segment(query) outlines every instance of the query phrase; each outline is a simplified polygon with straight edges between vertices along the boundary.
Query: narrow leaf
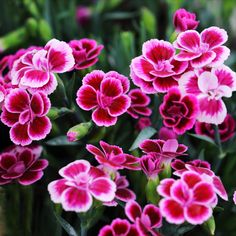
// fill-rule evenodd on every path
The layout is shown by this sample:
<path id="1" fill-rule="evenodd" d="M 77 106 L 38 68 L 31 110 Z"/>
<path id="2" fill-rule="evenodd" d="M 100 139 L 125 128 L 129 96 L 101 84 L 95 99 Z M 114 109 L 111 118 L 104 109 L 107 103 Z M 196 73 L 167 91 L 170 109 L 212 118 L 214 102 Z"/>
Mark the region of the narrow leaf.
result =
<path id="1" fill-rule="evenodd" d="M 189 133 L 188 134 L 193 137 L 194 137 L 203 141 L 205 141 L 214 145 L 216 145 L 214 141 L 214 140 L 209 137 L 204 135 L 200 135 Z"/>
<path id="2" fill-rule="evenodd" d="M 77 142 L 70 142 L 67 140 L 67 136 L 63 135 L 61 136 L 59 136 L 51 139 L 47 141 L 46 140 L 46 145 L 51 146 L 72 146 L 80 144 Z"/>

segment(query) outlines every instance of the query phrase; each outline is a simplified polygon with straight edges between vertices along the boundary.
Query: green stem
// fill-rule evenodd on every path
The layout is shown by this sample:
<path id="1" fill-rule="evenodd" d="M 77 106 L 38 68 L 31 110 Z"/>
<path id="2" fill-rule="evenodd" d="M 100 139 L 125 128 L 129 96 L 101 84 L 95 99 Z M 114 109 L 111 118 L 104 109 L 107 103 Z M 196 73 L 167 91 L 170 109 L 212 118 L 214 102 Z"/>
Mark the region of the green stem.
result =
<path id="1" fill-rule="evenodd" d="M 88 226 L 88 224 L 85 219 L 86 219 L 84 215 L 80 214 L 79 213 L 80 223 L 80 236 L 87 236 Z"/>

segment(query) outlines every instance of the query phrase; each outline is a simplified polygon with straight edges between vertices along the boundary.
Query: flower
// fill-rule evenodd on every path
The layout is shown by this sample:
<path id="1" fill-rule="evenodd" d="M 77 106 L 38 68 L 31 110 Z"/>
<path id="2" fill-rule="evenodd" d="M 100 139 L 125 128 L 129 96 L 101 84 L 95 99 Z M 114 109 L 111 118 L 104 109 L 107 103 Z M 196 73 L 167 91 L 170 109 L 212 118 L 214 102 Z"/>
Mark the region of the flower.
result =
<path id="1" fill-rule="evenodd" d="M 92 15 L 90 8 L 85 6 L 80 5 L 80 7 L 79 5 L 76 9 L 76 20 L 79 25 L 84 26 L 88 25 L 89 21 L 91 17 L 91 13 Z"/>
<path id="2" fill-rule="evenodd" d="M 236 122 L 233 117 L 229 114 L 228 113 L 223 122 L 224 123 L 219 124 L 218 127 L 220 135 L 221 142 L 224 142 L 228 140 L 234 136 L 235 134 Z M 202 122 L 196 122 L 195 125 L 195 132 L 200 135 L 205 135 L 213 139 L 214 139 L 215 135 L 215 131 L 213 125 Z"/>
<path id="3" fill-rule="evenodd" d="M 143 130 L 143 129 L 152 125 L 151 120 L 149 117 L 142 117 L 141 119 L 140 117 L 136 125 L 135 124 L 135 128 L 139 131 Z"/>
<path id="4" fill-rule="evenodd" d="M 97 45 L 97 43 L 95 40 L 91 39 L 83 38 L 84 39 L 76 40 L 72 40 L 69 42 L 69 46 L 72 48 L 75 61 L 74 69 L 80 70 L 85 69 L 92 66 L 93 65 L 98 61 L 98 56 L 103 48 L 103 45 Z"/>
<path id="5" fill-rule="evenodd" d="M 234 203 L 236 206 L 236 191 L 234 191 L 233 198 Z"/>
<path id="6" fill-rule="evenodd" d="M 198 113 L 198 102 L 197 98 L 193 95 L 189 94 L 183 95 L 180 92 L 178 88 L 171 88 L 168 92 L 164 97 L 163 103 L 160 105 L 159 110 L 161 115 L 164 120 L 163 121 L 164 125 L 169 128 L 172 128 L 174 132 L 178 134 L 182 134 L 187 130 L 191 129 L 194 125 L 195 124 Z"/>
<path id="7" fill-rule="evenodd" d="M 48 161 L 44 159 L 39 160 L 42 150 L 41 146 L 34 146 L 36 147 L 31 146 L 25 147 L 15 146 L 3 152 L 0 156 L 0 185 L 11 183 L 12 181 L 16 181 L 22 185 L 28 185 L 32 184 L 41 179 L 43 175 L 43 171 L 48 165 Z"/>
<path id="8" fill-rule="evenodd" d="M 184 61 L 176 61 L 174 58 L 175 50 L 171 43 L 161 40 L 155 39 L 151 39 L 143 44 L 142 51 L 142 55 L 137 57 L 132 60 L 130 67 L 131 71 L 130 75 L 135 85 L 141 88 L 142 92 L 149 94 L 153 94 L 157 92 L 163 93 L 168 91 L 171 87 L 179 85 L 174 78 L 175 75 L 178 75 L 184 72 L 188 66 L 188 62 Z"/>
<path id="9" fill-rule="evenodd" d="M 162 165 L 162 159 L 157 157 L 155 154 L 151 153 L 150 154 L 142 156 L 140 160 L 140 165 L 142 170 L 146 175 L 148 178 L 152 178 L 153 179 L 163 170 Z"/>
<path id="10" fill-rule="evenodd" d="M 152 112 L 151 108 L 146 107 L 150 104 L 150 100 L 151 101 L 149 97 L 139 89 L 132 89 L 128 94 L 131 99 L 131 105 L 127 111 L 127 113 L 133 117 L 134 119 L 138 119 L 139 117 L 139 115 L 146 116 L 150 116 Z"/>
<path id="11" fill-rule="evenodd" d="M 226 107 L 222 99 L 224 97 L 232 97 L 232 92 L 236 90 L 236 74 L 229 68 L 225 66 L 220 66 L 222 67 L 213 68 L 209 71 L 196 72 L 192 71 L 183 74 L 179 80 L 179 87 L 183 95 L 184 94 L 193 94 L 197 98 L 199 105 L 199 112 L 197 118 L 198 121 L 217 125 L 222 123 L 226 117 L 227 113 Z"/>
<path id="12" fill-rule="evenodd" d="M 165 127 L 161 127 L 158 133 L 159 137 L 159 139 L 165 140 L 172 139 L 177 139 L 178 136 L 177 135 L 172 129 Z"/>
<path id="13" fill-rule="evenodd" d="M 74 58 L 72 52 L 72 50 L 68 44 L 62 41 L 56 39 L 52 39 L 46 44 L 44 48 L 40 50 L 34 49 L 23 54 L 19 59 L 14 62 L 13 67 L 11 71 L 12 84 L 23 88 L 27 88 L 30 93 L 33 93 L 37 91 L 41 91 L 47 94 L 51 93 L 55 90 L 57 85 L 57 81 L 54 73 L 63 73 L 69 71 L 74 65 Z"/>
<path id="14" fill-rule="evenodd" d="M 226 42 L 228 38 L 227 32 L 223 29 L 216 27 L 211 27 L 202 31 L 200 35 L 196 30 L 190 30 L 183 32 L 179 34 L 176 40 L 173 44 L 175 48 L 181 51 L 173 58 L 178 61 L 185 61 L 183 62 L 189 61 L 192 67 L 197 68 L 207 66 L 216 67 L 222 65 L 227 58 L 230 54 L 230 50 L 225 46 L 221 46 Z"/>
<path id="15" fill-rule="evenodd" d="M 149 235 L 150 232 L 152 236 L 153 235 L 158 236 L 159 234 L 153 229 L 157 228 L 160 228 L 162 224 L 162 216 L 160 212 L 159 208 L 152 204 L 149 204 L 144 207 L 143 211 L 138 203 L 134 201 L 130 201 L 126 204 L 125 208 L 125 212 L 130 221 L 134 223 L 139 233 L 139 235 L 144 236 Z"/>
<path id="16" fill-rule="evenodd" d="M 102 165 L 110 168 L 114 170 L 122 169 L 127 168 L 125 169 L 138 170 L 140 169 L 139 164 L 139 158 L 137 158 L 131 155 L 123 153 L 123 149 L 119 147 L 114 145 L 111 145 L 103 141 L 98 142 L 102 148 L 102 150 L 101 150 L 93 145 L 89 144 L 86 145 L 86 149 L 92 154 L 93 154 L 98 162 Z"/>
<path id="17" fill-rule="evenodd" d="M 193 13 L 189 12 L 184 9 L 178 9 L 175 13 L 173 19 L 173 23 L 177 32 L 183 32 L 187 30 L 192 30 L 196 29 L 199 23 L 200 22 L 196 20 L 196 16 L 195 13 Z"/>
<path id="18" fill-rule="evenodd" d="M 195 172 L 200 175 L 204 180 L 212 185 L 216 194 L 217 194 L 223 199 L 226 201 L 228 200 L 228 196 L 220 177 L 216 176 L 214 172 L 211 170 L 210 165 L 208 162 L 199 160 L 196 160 L 185 163 L 180 161 L 181 160 L 176 160 L 171 164 L 172 168 L 176 170 L 173 174 L 177 176 L 182 176 L 184 172 L 191 171 Z"/>
<path id="19" fill-rule="evenodd" d="M 185 152 L 187 151 L 188 147 L 182 144 L 178 144 L 178 141 L 175 139 L 171 139 L 164 141 L 165 140 L 155 139 L 147 139 L 142 142 L 139 147 L 144 153 L 153 155 L 156 157 L 160 157 L 162 161 L 162 162 L 166 163 L 166 164 L 171 162 L 171 160 L 181 155 L 186 155 Z"/>
<path id="20" fill-rule="evenodd" d="M 4 105 L 2 109 L 1 120 L 4 124 L 11 128 L 10 131 L 10 137 L 13 143 L 24 146 L 30 144 L 34 140 L 40 140 L 45 138 L 50 131 L 52 126 L 50 120 L 46 115 L 48 112 L 51 106 L 49 98 L 42 92 L 37 92 L 32 95 L 28 94 L 27 91 L 19 88 L 15 89 L 12 89 L 6 97 Z"/>
<path id="21" fill-rule="evenodd" d="M 98 200 L 104 202 L 112 201 L 115 197 L 116 187 L 115 183 L 101 170 L 95 167 L 92 167 L 88 161 L 84 160 L 78 160 L 71 163 L 59 170 L 59 174 L 64 178 L 51 182 L 48 186 L 48 190 L 50 194 L 51 200 L 55 203 L 61 203 L 64 210 L 66 211 L 85 212 L 89 210 L 92 205 L 93 201 L 93 197 Z"/>
<path id="22" fill-rule="evenodd" d="M 111 225 L 107 225 L 102 228 L 99 232 L 98 236 L 134 236 L 138 236 L 140 235 L 137 230 L 135 226 L 130 224 L 129 221 L 128 221 L 125 219 L 116 218 L 116 219 L 112 221 Z"/>
<path id="23" fill-rule="evenodd" d="M 85 110 L 94 110 L 92 114 L 92 120 L 99 126 L 105 126 L 107 127 L 113 125 L 117 122 L 117 117 L 125 113 L 130 106 L 130 98 L 126 94 L 129 89 L 129 82 L 128 78 L 114 71 L 111 71 L 107 73 L 98 70 L 94 70 L 94 71 L 86 75 L 83 79 L 83 84 L 77 92 L 77 97 L 76 101 L 79 107 Z"/>
<path id="24" fill-rule="evenodd" d="M 161 213 L 166 219 L 169 223 L 180 224 L 184 223 L 186 221 L 194 225 L 201 224 L 209 219 L 212 215 L 212 208 L 217 204 L 216 195 L 213 188 L 211 184 L 206 182 L 200 175 L 196 173 L 191 171 L 187 171 L 182 174 L 180 179 L 176 180 L 169 178 L 162 180 L 157 188 L 159 194 L 164 197 L 159 204 Z"/>

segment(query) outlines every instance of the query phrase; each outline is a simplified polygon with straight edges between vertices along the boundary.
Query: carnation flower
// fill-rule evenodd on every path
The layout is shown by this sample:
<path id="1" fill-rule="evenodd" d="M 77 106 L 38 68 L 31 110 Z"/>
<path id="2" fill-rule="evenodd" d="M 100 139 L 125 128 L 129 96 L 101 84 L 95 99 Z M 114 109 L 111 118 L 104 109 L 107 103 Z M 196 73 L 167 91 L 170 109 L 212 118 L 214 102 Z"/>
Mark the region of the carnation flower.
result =
<path id="1" fill-rule="evenodd" d="M 32 95 L 28 94 L 27 91 L 19 88 L 20 89 L 12 89 L 8 95 L 6 96 L 4 105 L 2 109 L 1 120 L 4 124 L 11 128 L 10 131 L 10 137 L 13 143 L 22 145 L 23 146 L 28 145 L 34 140 L 40 140 L 45 138 L 49 133 L 51 129 L 51 123 L 49 119 L 46 115 L 48 112 L 51 106 L 49 98 L 42 92 L 37 92 Z"/>
<path id="2" fill-rule="evenodd" d="M 32 184 L 42 178 L 43 174 L 43 170 L 48 166 L 48 161 L 44 159 L 39 159 L 40 156 L 43 149 L 39 146 L 31 146 L 25 147 L 15 146 L 7 150 L 0 155 L 0 185 L 8 184 L 15 181 L 22 185 L 28 185 Z"/>
<path id="3" fill-rule="evenodd" d="M 103 45 L 97 45 L 97 43 L 95 40 L 91 39 L 83 38 L 85 39 L 76 40 L 72 40 L 69 42 L 69 46 L 72 48 L 75 61 L 74 69 L 80 70 L 85 69 L 92 66 L 93 65 L 98 61 L 98 56 L 103 48 Z"/>
<path id="4" fill-rule="evenodd" d="M 111 71 L 107 73 L 98 70 L 94 70 L 94 71 L 86 75 L 83 79 L 83 84 L 77 92 L 77 97 L 76 101 L 79 107 L 85 110 L 94 110 L 92 114 L 92 120 L 99 126 L 105 126 L 107 127 L 113 125 L 117 122 L 117 117 L 125 113 L 130 106 L 130 98 L 126 94 L 129 89 L 129 82 L 128 78 L 114 71 Z"/>
<path id="5" fill-rule="evenodd" d="M 173 76 L 178 75 L 184 72 L 188 66 L 188 62 L 184 61 L 176 61 L 174 58 L 175 50 L 171 43 L 161 40 L 156 39 L 152 39 L 144 43 L 142 49 L 142 55 L 133 59 L 130 66 L 131 72 L 131 77 L 135 85 L 141 88 L 142 92 L 149 94 L 153 94 L 157 92 L 163 93 L 168 91 L 171 87 L 179 85 L 176 81 Z"/>
<path id="6" fill-rule="evenodd" d="M 164 140 L 173 139 L 177 139 L 178 135 L 171 129 L 166 127 L 161 127 L 158 133 L 159 140 L 160 139 Z"/>
<path id="7" fill-rule="evenodd" d="M 202 31 L 200 35 L 196 30 L 190 30 L 183 32 L 179 34 L 176 40 L 173 44 L 175 48 L 181 51 L 173 58 L 178 61 L 183 62 L 189 61 L 192 67 L 196 68 L 200 68 L 206 66 L 216 67 L 222 65 L 227 58 L 230 54 L 230 50 L 225 46 L 221 46 L 226 42 L 228 38 L 227 32 L 223 29 L 216 27 L 211 27 Z"/>
<path id="8" fill-rule="evenodd" d="M 88 161 L 84 160 L 78 160 L 71 163 L 59 170 L 59 174 L 63 177 L 61 179 L 51 182 L 48 186 L 48 190 L 51 196 L 51 200 L 55 203 L 61 203 L 64 210 L 67 211 L 84 212 L 88 211 L 91 207 L 93 202 L 93 197 L 98 200 L 104 202 L 108 202 L 114 200 L 116 190 L 116 186 L 114 182 L 101 170 L 95 167 L 92 167 Z"/>

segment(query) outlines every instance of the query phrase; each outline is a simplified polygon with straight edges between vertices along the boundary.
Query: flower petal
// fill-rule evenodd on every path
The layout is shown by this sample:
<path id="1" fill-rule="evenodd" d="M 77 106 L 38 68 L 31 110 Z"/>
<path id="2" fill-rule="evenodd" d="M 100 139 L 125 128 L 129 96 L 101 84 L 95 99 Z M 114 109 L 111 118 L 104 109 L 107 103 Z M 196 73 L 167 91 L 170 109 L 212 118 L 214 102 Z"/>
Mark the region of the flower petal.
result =
<path id="1" fill-rule="evenodd" d="M 50 183 L 49 182 L 48 188 L 48 192 L 49 190 L 51 200 L 55 203 L 61 203 L 62 200 L 61 199 L 62 194 L 65 189 L 69 188 L 70 187 L 66 185 L 67 180 L 63 179 L 58 179 L 60 180 L 56 180 Z"/>
<path id="2" fill-rule="evenodd" d="M 133 201 L 130 201 L 126 204 L 125 209 L 125 213 L 127 217 L 128 217 L 130 221 L 135 222 L 136 218 L 141 217 L 142 211 L 141 207 L 140 206 L 137 202 Z"/>
<path id="3" fill-rule="evenodd" d="M 92 114 L 92 120 L 97 124 L 95 125 L 108 127 L 114 125 L 117 121 L 117 117 L 113 117 L 107 112 L 108 111 L 101 108 L 97 108 Z"/>

